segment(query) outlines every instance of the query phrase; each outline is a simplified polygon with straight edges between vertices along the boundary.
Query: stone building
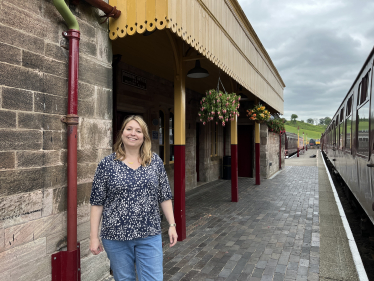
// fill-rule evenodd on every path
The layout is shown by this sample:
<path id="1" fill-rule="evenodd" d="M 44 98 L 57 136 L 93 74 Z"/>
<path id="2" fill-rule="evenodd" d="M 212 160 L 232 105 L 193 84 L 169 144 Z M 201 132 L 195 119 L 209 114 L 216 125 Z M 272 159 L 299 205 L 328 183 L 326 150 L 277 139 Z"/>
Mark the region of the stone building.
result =
<path id="1" fill-rule="evenodd" d="M 70 0 L 69 8 L 77 20 L 80 30 L 78 98 L 77 171 L 77 239 L 80 243 L 81 280 L 101 280 L 109 274 L 109 266 L 105 253 L 93 257 L 89 252 L 89 199 L 93 176 L 98 162 L 112 151 L 113 141 L 124 117 L 130 114 L 141 114 L 149 126 L 152 137 L 152 149 L 163 157 L 173 190 L 177 195 L 175 204 L 183 204 L 184 192 L 201 184 L 222 178 L 222 162 L 224 156 L 233 155 L 232 148 L 238 155 L 234 164 L 239 176 L 255 177 L 255 142 L 255 135 L 260 133 L 259 126 L 245 117 L 245 108 L 260 101 L 273 113 L 283 113 L 283 90 L 285 86 L 278 72 L 236 0 L 205 1 L 197 0 L 191 1 L 188 7 L 185 0 L 145 0 L 146 5 L 143 10 L 134 0 L 110 0 L 109 4 L 122 11 L 121 17 L 102 24 L 104 12 L 83 0 Z M 51 255 L 67 249 L 67 126 L 59 120 L 67 114 L 68 93 L 69 45 L 62 33 L 69 28 L 51 0 L 0 0 L 0 226 L 0 268 L 2 280 L 52 280 Z M 204 127 L 198 119 L 199 101 L 206 90 L 216 88 L 219 77 L 228 92 L 235 92 L 242 95 L 240 117 L 224 128 L 208 122 Z M 267 167 L 263 177 L 268 177 L 277 171 L 273 156 L 279 152 L 276 137 L 261 127 L 261 145 L 268 145 L 261 155 L 261 171 Z M 209 73 L 209 77 L 201 79 L 185 78 L 186 72 L 194 67 L 197 58 Z M 273 164 L 268 171 L 269 160 Z M 178 171 L 178 176 L 174 177 L 174 171 Z M 149 20 L 148 16 L 159 21 Z"/>

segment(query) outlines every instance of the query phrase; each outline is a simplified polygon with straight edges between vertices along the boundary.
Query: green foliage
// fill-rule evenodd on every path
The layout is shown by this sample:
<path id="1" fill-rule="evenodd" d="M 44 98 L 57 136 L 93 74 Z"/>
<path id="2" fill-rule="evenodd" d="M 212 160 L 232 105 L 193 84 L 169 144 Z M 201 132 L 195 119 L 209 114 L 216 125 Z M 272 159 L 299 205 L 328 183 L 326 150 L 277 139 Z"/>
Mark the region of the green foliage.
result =
<path id="1" fill-rule="evenodd" d="M 214 88 L 206 92 L 206 97 L 203 97 L 200 102 L 201 106 L 199 113 L 200 120 L 204 125 L 208 122 L 213 121 L 217 123 L 221 122 L 223 127 L 229 119 L 232 121 L 235 115 L 239 116 L 238 110 L 239 106 L 240 96 L 238 96 L 234 93 L 224 93 L 221 91 L 217 92 Z"/>
<path id="2" fill-rule="evenodd" d="M 285 126 L 286 132 L 288 132 L 297 134 L 297 129 L 299 126 L 299 133 L 301 137 L 304 131 L 305 139 L 306 137 L 306 133 L 309 141 L 310 138 L 316 139 L 320 139 L 321 135 L 325 130 L 327 126 L 321 125 L 315 125 L 306 123 L 302 123 L 298 121 L 294 121 L 296 122 L 288 122 Z"/>
<path id="3" fill-rule="evenodd" d="M 285 119 L 283 118 L 276 118 L 278 119 L 273 119 L 266 122 L 266 123 L 268 127 L 269 131 L 276 133 L 283 132 L 281 133 L 285 132 L 285 127 L 284 122 L 285 124 Z"/>
<path id="4" fill-rule="evenodd" d="M 292 114 L 291 117 L 291 121 L 296 122 L 296 120 L 298 117 L 298 115 L 294 114 Z"/>
<path id="5" fill-rule="evenodd" d="M 307 123 L 312 124 L 314 124 L 314 120 L 312 118 L 308 118 L 307 121 Z"/>

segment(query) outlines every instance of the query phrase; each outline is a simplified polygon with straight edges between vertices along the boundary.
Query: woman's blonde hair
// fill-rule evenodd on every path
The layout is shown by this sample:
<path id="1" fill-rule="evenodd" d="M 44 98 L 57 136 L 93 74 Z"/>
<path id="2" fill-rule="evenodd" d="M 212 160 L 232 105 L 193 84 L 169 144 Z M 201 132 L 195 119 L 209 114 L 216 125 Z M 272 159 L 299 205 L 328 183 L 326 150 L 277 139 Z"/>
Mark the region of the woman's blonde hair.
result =
<path id="1" fill-rule="evenodd" d="M 140 126 L 144 137 L 144 141 L 139 150 L 139 153 L 141 161 L 142 166 L 150 165 L 152 157 L 151 146 L 151 140 L 148 132 L 148 128 L 145 122 L 141 116 L 136 115 L 132 115 L 125 119 L 123 123 L 120 131 L 117 137 L 117 139 L 114 145 L 114 151 L 116 154 L 115 160 L 123 161 L 126 157 L 126 153 L 124 145 L 122 139 L 122 135 L 125 128 L 128 123 L 133 120 L 137 122 Z"/>

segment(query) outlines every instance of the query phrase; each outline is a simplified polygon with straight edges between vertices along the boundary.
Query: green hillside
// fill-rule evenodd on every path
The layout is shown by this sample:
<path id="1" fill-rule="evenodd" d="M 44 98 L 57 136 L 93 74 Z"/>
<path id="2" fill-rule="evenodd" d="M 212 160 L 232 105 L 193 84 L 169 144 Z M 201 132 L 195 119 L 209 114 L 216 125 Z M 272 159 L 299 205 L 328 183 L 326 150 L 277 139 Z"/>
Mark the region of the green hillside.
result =
<path id="1" fill-rule="evenodd" d="M 303 131 L 305 137 L 307 136 L 308 140 L 312 138 L 315 139 L 320 139 L 321 135 L 325 130 L 326 126 L 320 125 L 314 125 L 297 121 L 295 122 L 287 121 L 286 125 L 285 123 L 286 132 L 289 132 L 297 134 L 297 129 L 299 125 L 299 134 L 302 138 Z"/>

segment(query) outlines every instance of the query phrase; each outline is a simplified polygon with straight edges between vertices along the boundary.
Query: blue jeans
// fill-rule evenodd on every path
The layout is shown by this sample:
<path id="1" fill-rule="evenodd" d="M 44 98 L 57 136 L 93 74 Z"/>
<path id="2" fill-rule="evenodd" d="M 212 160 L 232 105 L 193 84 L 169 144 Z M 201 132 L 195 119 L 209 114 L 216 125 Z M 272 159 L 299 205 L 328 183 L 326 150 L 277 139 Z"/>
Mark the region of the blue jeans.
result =
<path id="1" fill-rule="evenodd" d="M 139 281 L 146 281 L 150 280 L 155 281 L 163 281 L 163 256 L 161 235 L 155 235 L 153 236 L 149 236 L 145 238 L 140 238 L 132 240 L 122 241 L 102 239 L 102 243 L 110 261 L 110 265 L 116 281 L 135 281 L 136 277 L 134 263 L 135 265 Z"/>

